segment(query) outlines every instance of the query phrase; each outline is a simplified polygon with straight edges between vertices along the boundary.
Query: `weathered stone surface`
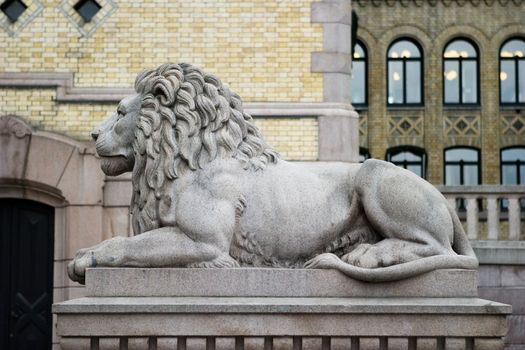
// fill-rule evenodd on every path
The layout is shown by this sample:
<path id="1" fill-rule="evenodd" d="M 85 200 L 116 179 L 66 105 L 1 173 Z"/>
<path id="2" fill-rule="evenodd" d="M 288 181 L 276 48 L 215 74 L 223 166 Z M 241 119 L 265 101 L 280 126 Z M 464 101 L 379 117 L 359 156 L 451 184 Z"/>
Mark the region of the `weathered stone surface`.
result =
<path id="1" fill-rule="evenodd" d="M 478 263 L 455 211 L 434 187 L 411 172 L 386 162 L 370 159 L 361 164 L 329 163 L 314 164 L 286 162 L 265 142 L 251 117 L 244 111 L 241 99 L 217 78 L 192 65 L 167 63 L 138 75 L 136 82 L 136 94 L 122 100 L 117 111 L 92 133 L 104 173 L 110 177 L 132 171 L 133 198 L 131 206 L 134 237 L 115 237 L 78 253 L 67 269 L 72 280 L 83 282 L 87 267 L 235 267 L 239 266 L 313 268 L 335 269 L 355 279 L 372 282 L 400 280 L 437 269 L 454 268 L 475 269 Z M 356 134 L 357 117 L 319 116 L 320 135 L 331 133 L 334 142 L 319 143 L 320 160 L 357 161 L 357 138 L 347 137 Z M 324 52 L 312 54 L 312 65 L 328 73 L 350 74 L 349 53 Z"/>
<path id="2" fill-rule="evenodd" d="M 501 285 L 509 287 L 525 287 L 525 265 L 518 265 L 512 266 L 500 266 L 501 274 Z M 524 298 L 525 300 L 525 295 Z"/>
<path id="3" fill-rule="evenodd" d="M 525 344 L 525 315 L 512 315 L 508 317 L 508 331 L 507 335 L 505 339 L 507 343 L 514 344 Z"/>
<path id="4" fill-rule="evenodd" d="M 103 233 L 102 226 L 103 222 L 102 215 L 103 211 L 102 206 L 70 206 L 66 208 L 68 217 L 67 228 L 67 241 L 66 258 L 68 259 L 72 259 L 78 250 L 84 247 L 93 245 L 103 241 Z"/>
<path id="5" fill-rule="evenodd" d="M 501 286 L 501 273 L 500 266 L 496 265 L 481 265 L 478 269 L 479 287 L 497 287 Z"/>
<path id="6" fill-rule="evenodd" d="M 525 315 L 525 287 L 506 287 L 496 288 L 480 288 L 479 291 L 480 297 L 512 305 L 513 315 Z"/>
<path id="7" fill-rule="evenodd" d="M 472 246 L 481 264 L 490 264 L 494 265 L 498 264 L 505 265 L 525 265 L 525 241 L 472 241 Z"/>
<path id="8" fill-rule="evenodd" d="M 19 119 L 13 116 L 2 116 L 0 119 L 0 178 L 23 179 L 27 162 L 26 161 L 28 151 L 31 138 L 32 131 L 29 126 Z"/>
<path id="9" fill-rule="evenodd" d="M 405 280 L 372 284 L 351 279 L 336 270 L 248 268 L 228 269 L 175 269 L 165 268 L 149 269 L 127 268 L 97 268 L 87 270 L 87 295 L 95 297 L 122 296 L 205 296 L 228 297 L 232 296 L 315 297 L 384 297 L 388 296 L 425 297 L 477 297 L 477 274 L 475 270 L 438 270 Z"/>

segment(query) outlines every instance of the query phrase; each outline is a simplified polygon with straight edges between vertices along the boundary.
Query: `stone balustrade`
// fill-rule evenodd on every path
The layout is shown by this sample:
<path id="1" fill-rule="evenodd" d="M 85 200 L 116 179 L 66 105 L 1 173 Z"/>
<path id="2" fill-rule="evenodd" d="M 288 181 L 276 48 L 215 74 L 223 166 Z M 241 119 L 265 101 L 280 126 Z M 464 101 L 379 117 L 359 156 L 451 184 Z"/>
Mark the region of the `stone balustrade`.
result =
<path id="1" fill-rule="evenodd" d="M 525 197 L 525 186 L 489 185 L 481 185 L 479 186 L 438 186 L 438 188 L 445 196 L 458 210 L 461 218 L 466 221 L 466 231 L 469 239 L 474 240 L 484 239 L 491 240 L 506 240 L 517 241 L 523 239 L 522 234 L 522 226 L 524 223 L 525 216 L 519 201 Z M 458 207 L 458 203 L 465 204 L 464 208 Z M 487 227 L 481 229 L 482 225 Z M 460 203 L 458 199 L 462 200 Z"/>

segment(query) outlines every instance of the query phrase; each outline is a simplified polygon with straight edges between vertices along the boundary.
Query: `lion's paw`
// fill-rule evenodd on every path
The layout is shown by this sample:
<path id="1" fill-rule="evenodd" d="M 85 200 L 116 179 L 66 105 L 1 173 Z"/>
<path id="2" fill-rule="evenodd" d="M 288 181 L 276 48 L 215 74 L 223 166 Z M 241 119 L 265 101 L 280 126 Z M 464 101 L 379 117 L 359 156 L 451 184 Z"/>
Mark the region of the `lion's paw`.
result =
<path id="1" fill-rule="evenodd" d="M 379 247 L 369 244 L 360 244 L 358 247 L 349 253 L 341 257 L 341 260 L 349 264 L 353 265 L 357 267 L 368 268 L 374 268 L 391 265 L 385 263 L 386 259 L 384 250 Z"/>
<path id="2" fill-rule="evenodd" d="M 315 268 L 325 268 L 323 269 L 334 268 L 340 261 L 340 259 L 335 255 L 331 253 L 324 253 L 316 256 L 304 264 L 304 268 L 314 269 Z"/>
<path id="3" fill-rule="evenodd" d="M 119 236 L 109 239 L 93 247 L 80 249 L 76 254 L 73 260 L 69 263 L 67 268 L 68 274 L 71 280 L 84 284 L 85 282 L 85 275 L 86 269 L 99 266 L 121 266 L 123 259 L 123 252 L 127 239 L 128 238 Z"/>

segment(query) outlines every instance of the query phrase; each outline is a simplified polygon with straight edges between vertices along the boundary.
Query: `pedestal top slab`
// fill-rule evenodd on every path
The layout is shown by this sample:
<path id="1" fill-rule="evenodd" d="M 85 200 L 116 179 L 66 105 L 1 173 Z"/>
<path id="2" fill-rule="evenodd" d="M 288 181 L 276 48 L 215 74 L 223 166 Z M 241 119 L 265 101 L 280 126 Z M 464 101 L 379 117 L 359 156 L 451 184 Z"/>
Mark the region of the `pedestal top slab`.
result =
<path id="1" fill-rule="evenodd" d="M 298 297 L 477 297 L 477 270 L 463 270 L 455 269 L 437 270 L 408 279 L 392 282 L 370 283 L 354 280 L 335 270 L 298 269 L 254 268 L 219 269 L 160 268 L 96 268 L 87 270 L 86 277 L 87 297 L 94 297 Z"/>

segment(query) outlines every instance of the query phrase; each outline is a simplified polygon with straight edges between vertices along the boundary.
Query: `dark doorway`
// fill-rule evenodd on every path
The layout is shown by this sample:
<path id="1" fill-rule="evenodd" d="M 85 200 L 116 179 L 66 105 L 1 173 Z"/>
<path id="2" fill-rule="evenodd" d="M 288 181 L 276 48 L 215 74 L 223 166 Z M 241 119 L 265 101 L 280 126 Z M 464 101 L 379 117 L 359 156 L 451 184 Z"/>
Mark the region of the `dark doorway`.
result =
<path id="1" fill-rule="evenodd" d="M 0 349 L 13 350 L 51 350 L 52 322 L 51 310 L 53 286 L 54 208 L 33 201 L 13 199 L 0 199 Z"/>

